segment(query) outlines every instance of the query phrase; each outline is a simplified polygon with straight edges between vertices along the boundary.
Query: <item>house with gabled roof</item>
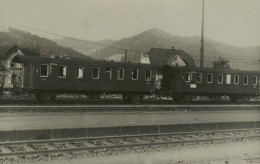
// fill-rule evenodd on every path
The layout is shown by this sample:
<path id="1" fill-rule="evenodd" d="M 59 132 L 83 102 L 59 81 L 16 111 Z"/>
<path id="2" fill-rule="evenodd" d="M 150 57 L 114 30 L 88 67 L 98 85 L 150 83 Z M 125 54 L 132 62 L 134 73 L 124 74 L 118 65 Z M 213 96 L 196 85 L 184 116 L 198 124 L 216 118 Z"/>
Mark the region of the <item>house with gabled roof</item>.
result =
<path id="1" fill-rule="evenodd" d="M 169 49 L 157 48 L 153 48 L 149 51 L 148 56 L 151 64 L 167 65 L 176 66 L 185 66 L 194 67 L 195 65 L 195 63 L 192 57 L 184 51 L 182 50 L 178 50 L 173 47 L 174 48 Z"/>
<path id="2" fill-rule="evenodd" d="M 22 85 L 14 82 L 14 81 L 18 82 L 23 80 L 22 79 L 23 70 L 22 65 L 21 65 L 17 63 L 13 63 L 12 60 L 15 56 L 20 55 L 39 56 L 39 49 L 34 50 L 27 48 L 21 48 L 16 45 L 12 46 L 0 46 L 0 85 L 3 87 L 15 87 L 15 85 Z"/>

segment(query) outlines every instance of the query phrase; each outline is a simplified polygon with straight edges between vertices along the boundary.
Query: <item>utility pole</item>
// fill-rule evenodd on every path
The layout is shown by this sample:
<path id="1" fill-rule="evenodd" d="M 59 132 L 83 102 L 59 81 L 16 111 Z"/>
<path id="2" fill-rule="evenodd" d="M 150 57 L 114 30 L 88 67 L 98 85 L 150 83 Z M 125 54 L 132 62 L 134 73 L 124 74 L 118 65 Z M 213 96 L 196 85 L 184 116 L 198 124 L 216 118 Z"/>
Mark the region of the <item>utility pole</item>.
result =
<path id="1" fill-rule="evenodd" d="M 201 41 L 200 56 L 200 67 L 204 67 L 204 0 L 202 0 L 202 26 L 201 37 Z"/>
<path id="2" fill-rule="evenodd" d="M 125 62 L 127 62 L 127 50 L 125 50 Z"/>

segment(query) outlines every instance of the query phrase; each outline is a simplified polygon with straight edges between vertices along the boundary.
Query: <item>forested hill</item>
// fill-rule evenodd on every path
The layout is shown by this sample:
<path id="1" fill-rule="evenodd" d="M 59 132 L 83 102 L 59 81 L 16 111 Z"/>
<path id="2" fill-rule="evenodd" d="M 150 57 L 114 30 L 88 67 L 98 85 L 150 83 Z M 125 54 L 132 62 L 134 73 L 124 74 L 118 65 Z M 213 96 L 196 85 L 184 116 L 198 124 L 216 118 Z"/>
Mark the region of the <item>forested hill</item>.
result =
<path id="1" fill-rule="evenodd" d="M 68 56 L 74 58 L 92 58 L 90 57 L 85 55 L 75 50 L 71 49 L 72 48 L 63 47 L 59 45 L 53 41 L 45 38 L 42 38 L 36 35 L 34 35 L 28 32 L 22 31 L 16 29 L 10 28 L 8 32 L 0 32 L 0 46 L 3 47 L 11 47 L 15 45 L 18 45 L 19 47 L 28 48 L 32 49 L 34 46 L 38 49 L 39 47 L 40 51 L 40 55 L 43 56 L 52 56 L 50 55 L 59 56 Z"/>
<path id="2" fill-rule="evenodd" d="M 174 36 L 168 33 L 161 30 L 155 29 L 150 30 L 146 31 L 131 37 L 122 39 L 115 42 L 111 44 L 111 46 L 126 49 L 147 53 L 151 48 L 155 48 L 159 46 L 163 48 L 169 48 L 174 47 L 177 49 L 183 50 L 193 57 L 197 66 L 199 65 L 200 47 L 200 36 L 188 37 Z M 260 46 L 248 47 L 238 47 L 218 42 L 205 38 L 205 65 L 209 67 L 212 66 L 212 61 L 217 60 L 221 56 L 229 60 L 232 68 L 244 70 L 255 70 L 259 71 L 260 67 L 258 60 L 260 59 Z M 125 53 L 119 50 L 108 48 L 103 48 L 91 54 L 91 57 L 98 59 L 104 59 L 116 54 Z M 133 62 L 138 62 L 140 59 L 140 54 L 128 52 L 128 58 Z"/>

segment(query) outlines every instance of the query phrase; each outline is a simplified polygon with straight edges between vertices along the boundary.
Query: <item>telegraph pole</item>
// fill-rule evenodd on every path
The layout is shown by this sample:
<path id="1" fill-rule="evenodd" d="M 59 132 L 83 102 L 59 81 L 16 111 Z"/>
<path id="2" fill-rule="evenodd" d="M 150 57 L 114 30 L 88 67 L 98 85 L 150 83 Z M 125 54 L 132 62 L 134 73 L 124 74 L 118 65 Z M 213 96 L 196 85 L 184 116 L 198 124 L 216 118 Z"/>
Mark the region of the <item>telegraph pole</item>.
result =
<path id="1" fill-rule="evenodd" d="M 125 62 L 127 62 L 127 50 L 125 50 Z"/>
<path id="2" fill-rule="evenodd" d="M 201 41 L 200 56 L 200 67 L 204 67 L 204 0 L 202 0 L 202 22 L 201 37 Z"/>

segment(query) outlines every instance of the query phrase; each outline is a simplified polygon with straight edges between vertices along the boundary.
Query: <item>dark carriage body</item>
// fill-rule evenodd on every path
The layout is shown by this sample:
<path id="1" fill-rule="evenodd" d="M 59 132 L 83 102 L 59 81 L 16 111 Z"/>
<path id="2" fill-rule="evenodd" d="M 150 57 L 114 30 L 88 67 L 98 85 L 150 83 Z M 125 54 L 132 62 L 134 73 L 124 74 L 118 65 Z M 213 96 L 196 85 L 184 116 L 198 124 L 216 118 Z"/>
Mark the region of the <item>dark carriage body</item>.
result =
<path id="1" fill-rule="evenodd" d="M 206 96 L 221 96 L 225 95 L 230 96 L 255 96 L 259 95 L 259 84 L 260 72 L 252 71 L 244 71 L 228 69 L 205 68 L 195 67 L 173 67 L 167 66 L 164 68 L 163 81 L 163 90 L 166 95 L 183 95 Z"/>
<path id="2" fill-rule="evenodd" d="M 16 56 L 15 62 L 24 64 L 24 90 L 31 92 L 41 92 L 57 94 L 62 93 L 82 93 L 86 94 L 99 93 L 119 93 L 149 94 L 155 90 L 155 82 L 154 80 L 156 71 L 160 68 L 157 66 L 145 64 L 129 63 L 119 63 L 115 62 L 101 61 L 78 59 L 63 59 L 39 57 Z"/>

